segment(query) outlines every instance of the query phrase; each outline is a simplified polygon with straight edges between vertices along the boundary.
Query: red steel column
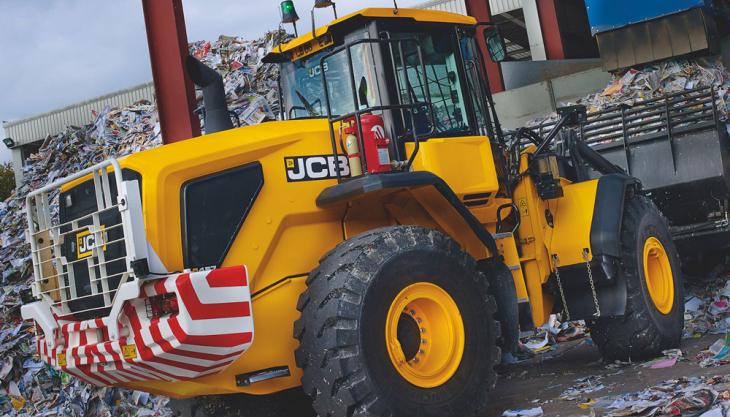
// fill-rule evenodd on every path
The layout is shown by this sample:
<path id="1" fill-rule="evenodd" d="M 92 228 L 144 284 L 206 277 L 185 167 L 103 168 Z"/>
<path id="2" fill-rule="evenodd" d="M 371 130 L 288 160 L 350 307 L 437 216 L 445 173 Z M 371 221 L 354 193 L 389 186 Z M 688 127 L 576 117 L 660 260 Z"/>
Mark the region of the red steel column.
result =
<path id="1" fill-rule="evenodd" d="M 152 70 L 162 136 L 165 144 L 189 139 L 201 135 L 199 119 L 194 113 L 195 105 L 195 92 L 193 83 L 186 74 L 184 61 L 188 54 L 188 44 L 182 4 L 182 0 L 142 0 Z"/>
<path id="2" fill-rule="evenodd" d="M 492 93 L 504 91 L 504 85 L 501 68 L 499 64 L 494 62 L 490 59 L 484 38 L 480 35 L 481 31 L 477 31 L 477 40 L 483 54 L 490 86 Z M 468 14 L 474 17 L 480 22 L 486 22 L 491 21 L 491 15 L 488 0 L 466 0 L 466 5 Z"/>
<path id="3" fill-rule="evenodd" d="M 558 60 L 565 59 L 566 57 L 557 14 L 557 9 L 556 0 L 537 0 L 537 4 L 546 55 L 548 60 Z"/>

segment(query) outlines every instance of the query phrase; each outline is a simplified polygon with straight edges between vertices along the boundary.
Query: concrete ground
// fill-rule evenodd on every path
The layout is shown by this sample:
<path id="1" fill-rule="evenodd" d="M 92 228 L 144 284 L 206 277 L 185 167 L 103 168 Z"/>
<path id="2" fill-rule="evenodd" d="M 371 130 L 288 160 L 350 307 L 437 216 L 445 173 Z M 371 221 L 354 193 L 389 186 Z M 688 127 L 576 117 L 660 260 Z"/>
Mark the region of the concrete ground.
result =
<path id="1" fill-rule="evenodd" d="M 694 358 L 698 352 L 705 349 L 721 336 L 711 335 L 699 339 L 684 340 L 681 347 L 687 360 L 678 362 L 674 367 L 662 369 L 650 369 L 637 364 L 627 366 L 620 369 L 607 369 L 596 348 L 586 339 L 561 344 L 557 350 L 534 358 L 525 362 L 500 369 L 500 379 L 492 395 L 492 406 L 480 417 L 498 417 L 507 409 L 542 407 L 546 417 L 575 417 L 590 414 L 590 410 L 582 410 L 576 405 L 589 399 L 641 390 L 666 380 L 682 376 L 715 375 L 730 372 L 730 365 L 716 368 L 700 368 Z M 226 417 L 230 416 L 253 417 L 307 417 L 314 416 L 308 401 L 299 389 L 266 398 L 256 398 L 254 403 L 246 396 L 223 396 L 201 402 L 187 401 L 174 403 L 184 417 Z M 576 379 L 592 375 L 606 376 L 601 381 L 607 388 L 588 395 L 592 397 L 573 401 L 566 401 L 558 399 L 562 392 L 574 385 Z"/>

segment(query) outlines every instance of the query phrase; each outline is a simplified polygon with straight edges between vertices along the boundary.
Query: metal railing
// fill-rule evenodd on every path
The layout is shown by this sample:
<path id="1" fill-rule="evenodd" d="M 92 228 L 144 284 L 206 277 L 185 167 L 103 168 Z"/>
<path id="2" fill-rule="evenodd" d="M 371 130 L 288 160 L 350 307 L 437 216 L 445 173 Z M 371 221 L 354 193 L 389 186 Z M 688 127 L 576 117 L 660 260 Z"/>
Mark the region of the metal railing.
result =
<path id="1" fill-rule="evenodd" d="M 113 158 L 54 182 L 27 195 L 26 202 L 26 213 L 28 222 L 27 239 L 30 244 L 34 274 L 33 295 L 50 305 L 54 314 L 60 317 L 76 316 L 105 315 L 113 305 L 117 290 L 122 283 L 138 278 L 134 271 L 134 262 L 148 259 L 148 250 L 143 221 L 139 185 L 137 181 L 123 181 L 120 164 Z M 52 213 L 52 197 L 57 194 L 63 197 L 62 186 L 70 187 L 73 181 L 77 187 L 90 181 L 93 186 L 93 206 L 76 217 L 68 219 L 59 219 L 59 215 Z M 59 197 L 59 204 L 68 204 L 63 199 Z"/>
<path id="2" fill-rule="evenodd" d="M 581 125 L 577 133 L 581 139 L 591 146 L 622 143 L 627 147 L 635 142 L 665 136 L 672 142 L 675 135 L 716 128 L 719 121 L 718 101 L 715 89 L 710 86 L 666 95 L 658 98 L 635 102 L 630 105 L 621 105 L 605 110 L 588 114 L 587 121 Z M 541 136 L 550 131 L 557 121 L 550 121 L 531 128 Z"/>

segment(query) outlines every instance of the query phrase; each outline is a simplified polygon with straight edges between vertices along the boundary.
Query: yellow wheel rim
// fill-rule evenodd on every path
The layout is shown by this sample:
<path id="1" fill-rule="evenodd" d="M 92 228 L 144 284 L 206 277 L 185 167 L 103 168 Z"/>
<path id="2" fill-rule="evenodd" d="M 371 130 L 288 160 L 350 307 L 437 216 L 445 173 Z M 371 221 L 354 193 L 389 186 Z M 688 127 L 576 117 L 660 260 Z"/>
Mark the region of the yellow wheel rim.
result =
<path id="1" fill-rule="evenodd" d="M 443 385 L 453 376 L 460 364 L 463 355 L 465 338 L 463 320 L 456 304 L 450 295 L 439 286 L 425 282 L 420 282 L 411 285 L 402 290 L 392 302 L 386 320 L 385 337 L 388 354 L 397 372 L 410 383 L 421 388 L 433 388 Z"/>
<path id="2" fill-rule="evenodd" d="M 650 297 L 656 308 L 663 314 L 668 314 L 672 309 L 674 301 L 674 284 L 672 271 L 668 256 L 664 247 L 660 241 L 654 237 L 649 237 L 645 242 L 643 252 L 643 258 L 644 276 Z"/>

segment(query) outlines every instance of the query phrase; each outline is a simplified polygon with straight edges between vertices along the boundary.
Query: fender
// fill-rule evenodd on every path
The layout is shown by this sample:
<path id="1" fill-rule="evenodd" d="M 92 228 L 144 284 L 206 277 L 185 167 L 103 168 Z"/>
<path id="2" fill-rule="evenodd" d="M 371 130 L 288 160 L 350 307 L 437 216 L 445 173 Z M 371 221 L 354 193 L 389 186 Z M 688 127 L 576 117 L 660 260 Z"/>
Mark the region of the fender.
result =
<path id="1" fill-rule="evenodd" d="M 594 257 L 609 256 L 619 258 L 621 254 L 621 244 L 620 237 L 623 214 L 623 209 L 627 193 L 630 188 L 638 191 L 641 186 L 639 180 L 624 174 L 610 174 L 600 177 L 597 189 L 595 206 L 591 228 L 590 237 L 591 248 Z"/>
<path id="2" fill-rule="evenodd" d="M 372 175 L 364 175 L 325 189 L 317 196 L 316 205 L 321 208 L 329 207 L 371 195 L 392 192 L 410 188 L 433 187 L 450 204 L 466 223 L 478 239 L 489 252 L 492 257 L 498 256 L 497 246 L 494 238 L 464 204 L 442 178 L 430 172 L 422 171 L 414 172 L 400 172 Z"/>
<path id="3" fill-rule="evenodd" d="M 595 205 L 591 227 L 590 240 L 593 258 L 589 264 L 596 284 L 596 291 L 602 317 L 621 316 L 625 314 L 627 299 L 626 284 L 619 273 L 621 250 L 621 234 L 625 201 L 628 197 L 641 190 L 641 184 L 639 180 L 624 174 L 608 174 L 599 178 L 595 199 Z M 586 278 L 588 264 L 579 264 L 560 268 L 560 273 L 564 283 L 571 320 L 588 320 L 597 318 L 592 292 Z"/>

